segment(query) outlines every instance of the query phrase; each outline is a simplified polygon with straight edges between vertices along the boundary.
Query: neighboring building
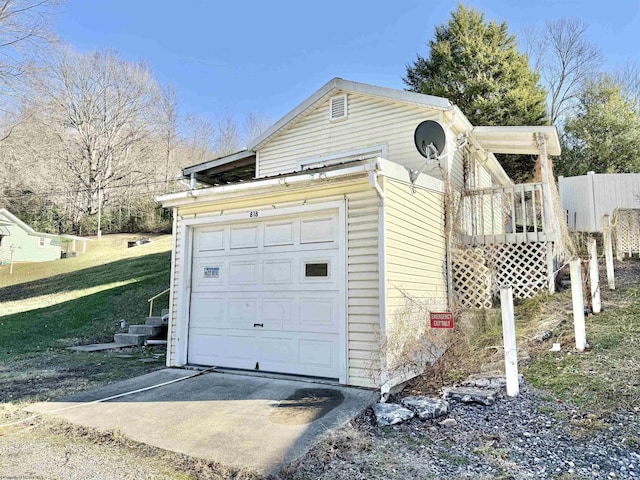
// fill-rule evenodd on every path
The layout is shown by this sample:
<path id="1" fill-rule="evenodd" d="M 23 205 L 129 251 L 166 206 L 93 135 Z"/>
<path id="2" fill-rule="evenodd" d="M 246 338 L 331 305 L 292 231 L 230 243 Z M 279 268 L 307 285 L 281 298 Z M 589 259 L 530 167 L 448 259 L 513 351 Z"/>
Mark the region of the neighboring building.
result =
<path id="1" fill-rule="evenodd" d="M 558 177 L 559 191 L 563 208 L 567 216 L 567 223 L 570 230 L 586 232 L 602 232 L 602 219 L 605 214 L 611 216 L 616 209 L 640 209 L 640 173 L 597 174 L 589 171 L 587 175 L 571 177 Z"/>
<path id="2" fill-rule="evenodd" d="M 541 137 L 550 155 L 559 155 L 559 144 L 554 127 L 473 127 L 458 108 L 442 98 L 333 79 L 240 152 L 183 170 L 192 180 L 193 190 L 159 197 L 164 206 L 174 210 L 171 306 L 167 360 L 168 366 L 209 365 L 332 378 L 343 384 L 387 389 L 416 373 L 402 368 L 402 347 L 426 329 L 429 311 L 447 311 L 452 293 L 450 237 L 446 231 L 447 178 L 458 189 L 508 190 L 513 184 L 492 153 L 537 153 Z M 446 146 L 438 161 L 426 162 L 414 145 L 414 130 L 424 119 L 438 122 L 446 133 Z M 505 233 L 502 216 L 474 229 L 473 238 Z M 502 203 L 479 199 L 483 213 Z M 195 190 L 195 180 L 212 187 Z M 527 233 L 513 232 L 514 241 Z"/>
<path id="3" fill-rule="evenodd" d="M 5 209 L 0 209 L 0 264 L 7 262 L 11 259 L 11 249 L 13 246 L 13 262 L 41 262 L 59 259 L 61 256 L 61 243 L 57 235 L 42 233 L 34 231 L 31 227 L 23 222 L 14 215 Z"/>

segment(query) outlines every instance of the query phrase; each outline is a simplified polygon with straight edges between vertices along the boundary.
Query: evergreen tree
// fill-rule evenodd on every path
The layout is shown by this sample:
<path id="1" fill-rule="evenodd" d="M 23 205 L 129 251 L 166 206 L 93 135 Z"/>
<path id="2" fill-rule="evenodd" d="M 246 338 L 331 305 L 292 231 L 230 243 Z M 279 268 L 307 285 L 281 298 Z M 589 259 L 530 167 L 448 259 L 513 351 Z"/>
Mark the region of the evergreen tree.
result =
<path id="1" fill-rule="evenodd" d="M 447 24 L 436 27 L 435 38 L 429 42 L 430 53 L 427 58 L 418 55 L 413 64 L 407 65 L 404 81 L 410 91 L 444 97 L 456 104 L 474 125 L 538 125 L 547 124 L 545 99 L 547 94 L 539 84 L 539 75 L 530 69 L 527 57 L 517 52 L 516 38 L 508 33 L 507 23 L 487 22 L 483 13 L 459 4 Z M 535 163 L 534 157 L 524 160 L 520 157 L 510 156 L 501 158 L 501 162 L 508 174 L 514 178 L 530 177 Z"/>
<path id="2" fill-rule="evenodd" d="M 586 83 L 578 98 L 579 102 L 576 114 L 566 122 L 562 154 L 556 163 L 556 173 L 567 176 L 582 175 L 590 171 L 598 173 L 621 173 L 640 172 L 640 113 L 634 99 L 627 95 L 623 87 L 609 76 L 604 75 Z"/>

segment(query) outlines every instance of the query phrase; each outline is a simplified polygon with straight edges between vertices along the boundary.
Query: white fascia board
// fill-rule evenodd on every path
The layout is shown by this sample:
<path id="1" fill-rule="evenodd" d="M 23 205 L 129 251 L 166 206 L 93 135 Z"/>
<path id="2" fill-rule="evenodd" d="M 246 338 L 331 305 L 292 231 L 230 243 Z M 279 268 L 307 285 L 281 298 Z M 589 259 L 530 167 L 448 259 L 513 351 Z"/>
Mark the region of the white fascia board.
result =
<path id="1" fill-rule="evenodd" d="M 327 83 L 275 123 L 264 132 L 256 138 L 249 142 L 247 149 L 250 150 L 255 150 L 269 138 L 274 134 L 309 108 L 317 101 L 329 93 L 336 88 L 337 78 L 334 78 Z"/>
<path id="2" fill-rule="evenodd" d="M 455 117 L 455 122 L 452 126 L 461 133 L 467 133 L 472 131 L 474 127 L 464 114 L 459 108 L 459 107 L 454 104 L 450 110 L 454 113 Z"/>
<path id="3" fill-rule="evenodd" d="M 400 102 L 421 105 L 441 110 L 448 110 L 453 105 L 445 98 L 383 87 L 345 80 L 335 77 L 274 124 L 261 135 L 249 143 L 247 150 L 257 150 L 275 134 L 324 97 L 339 91 L 350 93 L 355 93 L 383 98 Z"/>
<path id="4" fill-rule="evenodd" d="M 411 174 L 410 170 L 403 166 L 388 160 L 378 158 L 378 173 L 382 176 L 408 184 L 412 184 L 418 188 L 422 188 L 442 193 L 445 191 L 444 184 L 442 180 L 436 178 L 423 173 L 421 174 L 412 182 Z"/>
<path id="5" fill-rule="evenodd" d="M 161 202 L 164 208 L 191 204 L 197 201 L 223 199 L 230 194 L 241 194 L 245 192 L 253 195 L 266 194 L 271 190 L 275 191 L 287 186 L 308 183 L 320 180 L 328 180 L 365 174 L 376 169 L 378 159 L 373 159 L 360 165 L 327 171 L 299 174 L 249 182 L 240 183 L 165 195 L 156 197 L 156 201 Z"/>

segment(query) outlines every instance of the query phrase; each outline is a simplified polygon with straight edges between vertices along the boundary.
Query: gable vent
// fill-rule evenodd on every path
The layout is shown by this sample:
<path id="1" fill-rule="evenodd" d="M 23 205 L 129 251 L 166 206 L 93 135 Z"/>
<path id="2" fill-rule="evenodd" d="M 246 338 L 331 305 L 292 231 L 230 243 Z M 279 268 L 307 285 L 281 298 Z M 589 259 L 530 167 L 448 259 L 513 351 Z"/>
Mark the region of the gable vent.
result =
<path id="1" fill-rule="evenodd" d="M 347 94 L 335 96 L 330 98 L 330 120 L 335 120 L 345 118 L 347 117 Z"/>

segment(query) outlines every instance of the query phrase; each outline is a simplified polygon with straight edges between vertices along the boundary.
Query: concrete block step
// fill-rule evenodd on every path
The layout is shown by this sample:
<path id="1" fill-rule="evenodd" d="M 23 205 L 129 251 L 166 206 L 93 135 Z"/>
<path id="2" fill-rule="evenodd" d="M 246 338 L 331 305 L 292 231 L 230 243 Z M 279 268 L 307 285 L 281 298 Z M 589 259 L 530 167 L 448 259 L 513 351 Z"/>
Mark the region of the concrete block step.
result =
<path id="1" fill-rule="evenodd" d="M 151 335 L 138 334 L 128 333 L 119 333 L 114 335 L 115 344 L 116 343 L 141 346 L 144 345 L 145 340 L 147 340 Z"/>
<path id="2" fill-rule="evenodd" d="M 164 323 L 161 316 L 153 316 L 151 317 L 147 317 L 145 321 L 146 326 L 147 325 L 156 326 L 166 325 L 165 321 Z"/>
<path id="3" fill-rule="evenodd" d="M 130 325 L 128 333 L 133 334 L 141 334 L 145 335 L 154 336 L 158 334 L 163 330 L 163 326 L 145 325 Z"/>

